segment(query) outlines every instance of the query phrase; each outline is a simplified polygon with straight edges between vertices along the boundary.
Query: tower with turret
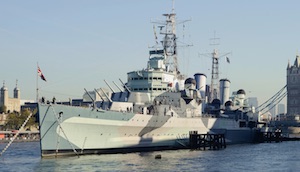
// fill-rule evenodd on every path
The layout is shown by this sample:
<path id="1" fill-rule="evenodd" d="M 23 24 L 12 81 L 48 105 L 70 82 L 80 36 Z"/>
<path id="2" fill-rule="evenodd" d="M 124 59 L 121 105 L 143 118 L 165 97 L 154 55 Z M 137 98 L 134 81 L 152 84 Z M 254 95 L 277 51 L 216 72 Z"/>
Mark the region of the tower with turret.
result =
<path id="1" fill-rule="evenodd" d="M 19 99 L 20 99 L 20 89 L 18 87 L 18 79 L 16 82 L 16 87 L 14 89 L 14 97 L 12 98 Z"/>
<path id="2" fill-rule="evenodd" d="M 13 92 L 13 98 L 9 97 L 8 93 L 8 89 L 5 85 L 5 81 L 4 80 L 3 85 L 0 90 L 0 107 L 5 105 L 7 112 L 14 112 L 12 111 L 20 112 L 20 90 L 17 85 L 17 82 Z"/>
<path id="3" fill-rule="evenodd" d="M 293 65 L 290 64 L 290 62 L 288 62 L 287 69 L 287 111 L 287 116 L 290 117 L 300 114 L 300 56 L 296 54 L 296 58 Z"/>
<path id="4" fill-rule="evenodd" d="M 1 87 L 1 95 L 0 102 L 0 106 L 6 106 L 8 103 L 8 89 L 5 85 L 5 81 L 3 81 L 3 87 Z"/>

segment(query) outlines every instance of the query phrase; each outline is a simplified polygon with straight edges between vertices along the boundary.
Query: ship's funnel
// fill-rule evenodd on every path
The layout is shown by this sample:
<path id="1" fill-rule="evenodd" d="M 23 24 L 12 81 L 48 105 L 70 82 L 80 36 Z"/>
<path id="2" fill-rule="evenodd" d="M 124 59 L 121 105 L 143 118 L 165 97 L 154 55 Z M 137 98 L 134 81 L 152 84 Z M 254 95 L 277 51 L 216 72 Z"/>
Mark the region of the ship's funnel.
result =
<path id="1" fill-rule="evenodd" d="M 196 73 L 195 75 L 194 73 L 194 77 L 196 81 L 196 90 L 197 88 L 200 92 L 202 98 L 206 97 L 205 96 L 206 88 L 206 80 L 207 78 L 205 74 L 200 73 Z"/>
<path id="2" fill-rule="evenodd" d="M 221 79 L 220 82 L 220 96 L 221 104 L 224 105 L 226 101 L 227 102 L 229 100 L 230 88 L 230 81 L 227 79 Z"/>

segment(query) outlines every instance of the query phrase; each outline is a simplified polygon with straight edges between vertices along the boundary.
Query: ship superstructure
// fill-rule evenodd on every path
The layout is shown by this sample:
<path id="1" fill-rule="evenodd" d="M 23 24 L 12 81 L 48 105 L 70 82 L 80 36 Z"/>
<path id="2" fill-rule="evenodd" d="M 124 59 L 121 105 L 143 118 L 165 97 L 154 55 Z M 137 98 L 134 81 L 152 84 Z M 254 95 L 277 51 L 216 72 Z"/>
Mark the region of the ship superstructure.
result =
<path id="1" fill-rule="evenodd" d="M 96 90 L 102 100 L 98 108 L 94 103 L 91 108 L 83 107 L 77 107 L 66 105 L 38 103 L 39 111 L 39 120 L 41 139 L 41 148 L 42 156 L 52 156 L 76 154 L 107 153 L 152 150 L 161 149 L 176 149 L 188 147 L 189 131 L 196 131 L 199 133 L 223 133 L 228 143 L 243 143 L 253 141 L 257 119 L 257 115 L 251 112 L 247 106 L 245 94 L 245 90 L 239 90 L 236 96 L 230 99 L 229 94 L 229 80 L 221 80 L 221 94 L 222 100 L 214 99 L 211 103 L 207 103 L 207 97 L 210 93 L 206 90 L 206 74 L 196 73 L 194 77 L 186 78 L 179 72 L 177 61 L 177 53 L 175 21 L 175 14 L 173 9 L 171 14 L 163 14 L 166 18 L 165 25 L 159 27 L 163 36 L 161 49 L 157 46 L 149 52 L 149 58 L 146 69 L 127 73 L 127 83 L 121 82 L 124 89 L 119 87 L 119 92 L 112 91 L 111 95 L 106 94 L 102 89 L 102 95 Z"/>
<path id="2" fill-rule="evenodd" d="M 160 34 L 163 35 L 163 40 L 161 41 L 161 45 L 157 45 L 153 47 L 153 49 L 149 51 L 149 58 L 146 69 L 137 71 L 133 71 L 128 73 L 128 80 L 127 85 L 131 91 L 136 92 L 148 93 L 151 103 L 154 99 L 154 98 L 166 91 L 179 91 L 183 86 L 184 80 L 184 76 L 180 73 L 178 64 L 177 59 L 176 26 L 175 13 L 173 8 L 172 13 L 168 14 L 162 14 L 167 19 L 163 22 L 158 22 L 163 26 L 159 26 Z M 154 36 L 157 38 L 156 31 Z"/>

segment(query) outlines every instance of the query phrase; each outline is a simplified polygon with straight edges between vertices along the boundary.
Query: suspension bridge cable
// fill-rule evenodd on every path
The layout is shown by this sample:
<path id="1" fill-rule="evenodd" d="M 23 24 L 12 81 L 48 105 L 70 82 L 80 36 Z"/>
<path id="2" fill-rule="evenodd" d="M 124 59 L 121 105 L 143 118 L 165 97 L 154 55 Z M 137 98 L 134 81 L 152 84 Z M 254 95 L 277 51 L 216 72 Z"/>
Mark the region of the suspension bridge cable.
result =
<path id="1" fill-rule="evenodd" d="M 286 84 L 285 86 L 274 95 L 269 99 L 259 106 L 256 108 L 258 109 L 265 105 L 266 104 L 270 101 L 274 99 L 274 97 L 276 97 L 280 95 L 287 86 Z"/>

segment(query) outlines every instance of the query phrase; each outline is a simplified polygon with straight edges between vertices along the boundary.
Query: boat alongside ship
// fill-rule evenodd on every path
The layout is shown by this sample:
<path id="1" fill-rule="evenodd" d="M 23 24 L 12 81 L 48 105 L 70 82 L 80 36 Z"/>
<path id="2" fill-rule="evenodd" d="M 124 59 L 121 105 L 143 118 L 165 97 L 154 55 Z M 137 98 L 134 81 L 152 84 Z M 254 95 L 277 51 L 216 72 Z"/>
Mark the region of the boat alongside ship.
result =
<path id="1" fill-rule="evenodd" d="M 179 72 L 177 61 L 177 50 L 175 22 L 175 15 L 174 10 L 169 14 L 163 14 L 166 18 L 164 26 L 160 26 L 160 32 L 163 36 L 161 49 L 157 46 L 149 52 L 149 58 L 146 69 L 127 73 L 127 83 L 121 82 L 124 89 L 108 95 L 102 90 L 102 94 L 96 91 L 102 99 L 99 107 L 94 103 L 89 107 L 78 107 L 60 104 L 39 102 L 38 107 L 41 153 L 42 157 L 85 154 L 117 153 L 124 152 L 170 149 L 180 149 L 189 147 L 189 131 L 196 131 L 200 134 L 211 133 L 224 134 L 227 144 L 247 143 L 254 142 L 255 134 L 259 129 L 258 125 L 259 117 L 258 113 L 248 105 L 245 91 L 241 89 L 237 91 L 230 98 L 229 93 L 230 81 L 226 79 L 219 80 L 212 71 L 212 85 L 207 87 L 205 74 L 197 73 L 193 77 L 187 78 Z M 218 58 L 217 50 L 213 51 L 213 71 L 216 70 Z"/>

